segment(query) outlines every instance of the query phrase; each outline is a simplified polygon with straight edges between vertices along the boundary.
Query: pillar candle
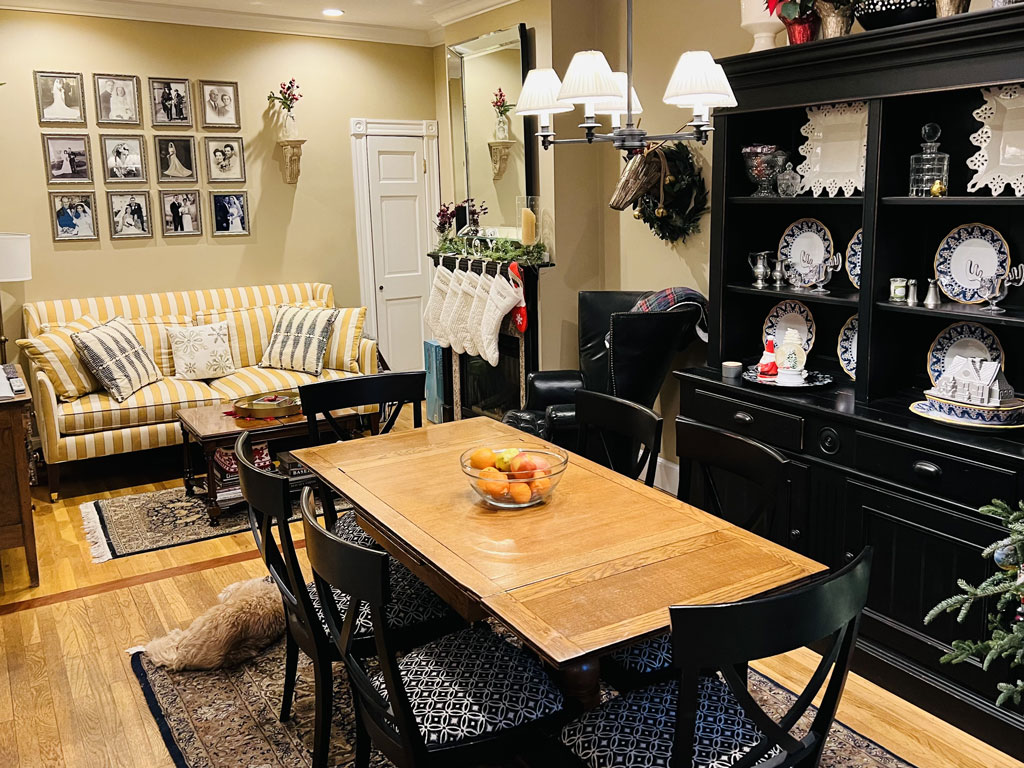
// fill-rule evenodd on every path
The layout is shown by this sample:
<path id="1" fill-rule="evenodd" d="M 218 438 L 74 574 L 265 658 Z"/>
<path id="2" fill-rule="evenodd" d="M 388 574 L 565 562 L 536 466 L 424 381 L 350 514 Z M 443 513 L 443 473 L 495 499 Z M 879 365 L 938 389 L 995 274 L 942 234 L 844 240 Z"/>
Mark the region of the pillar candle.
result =
<path id="1" fill-rule="evenodd" d="M 523 245 L 528 246 L 535 244 L 537 240 L 536 215 L 528 208 L 521 209 L 521 241 Z"/>

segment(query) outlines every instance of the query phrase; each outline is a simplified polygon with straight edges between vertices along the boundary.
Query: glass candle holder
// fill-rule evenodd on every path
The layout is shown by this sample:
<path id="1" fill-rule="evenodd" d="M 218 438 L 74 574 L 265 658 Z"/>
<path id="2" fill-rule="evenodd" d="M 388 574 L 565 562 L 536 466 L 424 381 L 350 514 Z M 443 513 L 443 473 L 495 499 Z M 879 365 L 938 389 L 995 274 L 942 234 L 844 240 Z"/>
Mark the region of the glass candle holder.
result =
<path id="1" fill-rule="evenodd" d="M 890 290 L 889 301 L 895 303 L 905 303 L 907 298 L 907 278 L 894 277 L 890 279 Z"/>
<path id="2" fill-rule="evenodd" d="M 541 220 L 541 198 L 537 196 L 516 196 L 516 208 L 518 212 L 518 240 L 525 246 L 535 245 L 540 237 L 539 232 Z"/>

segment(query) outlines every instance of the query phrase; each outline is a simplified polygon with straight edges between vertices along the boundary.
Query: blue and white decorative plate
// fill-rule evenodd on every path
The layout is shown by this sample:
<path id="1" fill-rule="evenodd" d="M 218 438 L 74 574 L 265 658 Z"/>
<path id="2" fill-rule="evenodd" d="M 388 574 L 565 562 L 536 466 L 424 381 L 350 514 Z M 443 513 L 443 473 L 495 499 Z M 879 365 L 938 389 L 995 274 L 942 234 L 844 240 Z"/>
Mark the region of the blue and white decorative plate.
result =
<path id="1" fill-rule="evenodd" d="M 974 304 L 985 300 L 980 294 L 980 285 L 982 278 L 995 276 L 1000 278 L 1005 277 L 1010 265 L 1009 247 L 999 232 L 985 224 L 973 223 L 957 227 L 941 243 L 936 254 L 934 265 L 936 278 L 941 289 L 949 298 L 959 303 Z"/>
<path id="2" fill-rule="evenodd" d="M 821 221 L 811 218 L 803 218 L 788 226 L 780 240 L 777 254 L 780 260 L 793 260 L 795 271 L 799 287 L 808 287 L 814 285 L 819 266 L 832 259 L 834 251 L 833 239 L 829 231 Z"/>
<path id="3" fill-rule="evenodd" d="M 857 230 L 847 247 L 846 254 L 846 270 L 853 285 L 860 290 L 861 267 L 863 232 L 863 228 Z"/>
<path id="4" fill-rule="evenodd" d="M 805 377 L 801 383 L 797 384 L 779 384 L 776 379 L 763 379 L 758 377 L 757 366 L 751 366 L 743 371 L 742 378 L 745 381 L 765 386 L 789 389 L 813 388 L 828 385 L 833 383 L 833 377 L 829 374 L 816 371 L 807 371 Z"/>
<path id="5" fill-rule="evenodd" d="M 937 422 L 961 428 L 985 430 L 998 429 L 1015 429 L 1024 428 L 1024 423 L 995 423 L 987 421 L 983 418 L 974 420 L 970 415 L 956 416 L 947 414 L 932 401 L 926 400 L 912 403 L 909 408 L 912 413 Z"/>
<path id="6" fill-rule="evenodd" d="M 840 366 L 852 379 L 856 380 L 857 350 L 858 324 L 858 314 L 849 318 L 840 330 L 837 351 Z"/>
<path id="7" fill-rule="evenodd" d="M 815 336 L 815 325 L 813 316 L 807 306 L 798 301 L 787 300 L 778 303 L 772 309 L 764 322 L 762 334 L 762 345 L 766 345 L 769 338 L 774 339 L 777 347 L 782 344 L 786 330 L 794 327 L 800 335 L 804 351 L 809 353 L 814 344 Z"/>
<path id="8" fill-rule="evenodd" d="M 960 322 L 949 326 L 936 337 L 928 351 L 928 375 L 934 386 L 945 372 L 948 366 L 956 356 L 971 357 L 979 357 L 998 362 L 1004 369 L 1003 349 L 999 340 L 991 331 L 981 324 L 972 322 Z"/>

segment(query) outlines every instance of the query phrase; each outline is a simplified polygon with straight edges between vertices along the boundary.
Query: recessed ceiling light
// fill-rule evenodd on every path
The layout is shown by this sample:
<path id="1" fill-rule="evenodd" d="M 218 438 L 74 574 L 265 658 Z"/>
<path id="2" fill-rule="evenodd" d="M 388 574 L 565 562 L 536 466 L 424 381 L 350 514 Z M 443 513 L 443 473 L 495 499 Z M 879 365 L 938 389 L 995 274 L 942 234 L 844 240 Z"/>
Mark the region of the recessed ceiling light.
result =
<path id="1" fill-rule="evenodd" d="M 329 17 L 339 17 L 344 15 L 344 11 L 339 9 L 331 8 L 327 8 L 322 11 L 323 15 Z"/>

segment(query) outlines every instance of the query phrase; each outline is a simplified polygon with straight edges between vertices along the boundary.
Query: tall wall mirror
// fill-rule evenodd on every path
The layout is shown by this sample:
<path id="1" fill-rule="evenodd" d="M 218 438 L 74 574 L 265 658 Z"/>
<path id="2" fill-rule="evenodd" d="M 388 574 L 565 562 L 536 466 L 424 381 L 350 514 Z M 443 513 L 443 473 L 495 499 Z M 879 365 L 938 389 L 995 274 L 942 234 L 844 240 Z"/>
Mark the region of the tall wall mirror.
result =
<path id="1" fill-rule="evenodd" d="M 530 65 L 526 25 L 521 24 L 516 27 L 500 30 L 447 47 L 448 87 L 454 171 L 454 190 L 456 203 L 472 197 L 478 206 L 486 205 L 488 212 L 480 219 L 481 235 L 516 238 L 518 231 L 519 211 L 516 198 L 537 194 L 533 188 L 535 140 L 532 133 L 532 120 L 517 116 L 511 111 L 502 119 L 493 103 L 500 87 L 508 104 L 514 105 L 518 99 L 525 75 Z M 457 230 L 461 231 L 467 221 L 457 220 Z"/>

